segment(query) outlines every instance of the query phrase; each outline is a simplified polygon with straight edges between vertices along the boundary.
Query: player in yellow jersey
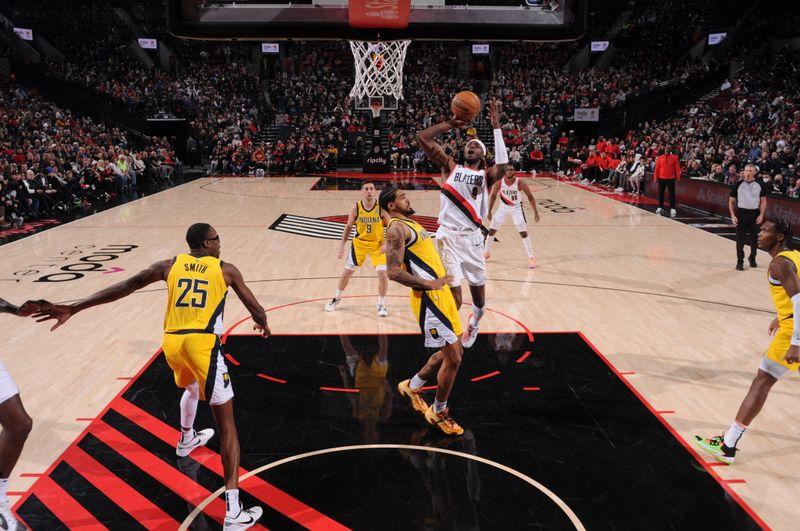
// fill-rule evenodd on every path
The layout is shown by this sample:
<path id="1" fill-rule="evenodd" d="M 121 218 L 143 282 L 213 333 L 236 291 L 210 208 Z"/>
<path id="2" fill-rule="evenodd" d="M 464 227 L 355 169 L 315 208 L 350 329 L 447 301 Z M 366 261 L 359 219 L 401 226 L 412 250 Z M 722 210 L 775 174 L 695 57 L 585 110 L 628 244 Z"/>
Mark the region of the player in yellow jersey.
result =
<path id="1" fill-rule="evenodd" d="M 220 235 L 208 224 L 198 223 L 190 226 L 185 236 L 190 252 L 154 264 L 130 278 L 96 293 L 73 305 L 52 305 L 36 315 L 42 321 L 52 319 L 58 321 L 51 329 L 56 329 L 76 313 L 97 305 L 113 302 L 157 281 L 166 281 L 168 289 L 168 301 L 164 324 L 163 350 L 168 364 L 172 368 L 176 385 L 185 389 L 181 402 L 181 436 L 175 452 L 180 457 L 188 456 L 193 449 L 205 445 L 214 433 L 213 428 L 196 432 L 193 428 L 198 400 L 205 400 L 209 402 L 221 439 L 220 450 L 224 472 L 226 503 L 225 530 L 241 530 L 254 526 L 264 511 L 259 507 L 244 509 L 238 499 L 238 477 L 240 450 L 233 411 L 233 392 L 218 338 L 222 331 L 222 314 L 228 287 L 232 288 L 252 316 L 257 330 L 266 338 L 270 335 L 265 312 L 245 283 L 241 273 L 234 265 L 220 261 Z"/>
<path id="2" fill-rule="evenodd" d="M 335 295 L 325 307 L 325 311 L 333 311 L 341 300 L 341 296 L 356 268 L 363 266 L 368 255 L 378 275 L 378 289 L 379 293 L 377 307 L 377 316 L 384 317 L 388 315 L 385 303 L 385 298 L 388 286 L 388 281 L 386 273 L 386 258 L 382 249 L 384 241 L 384 226 L 389 220 L 387 214 L 381 210 L 377 200 L 375 185 L 370 182 L 366 182 L 361 186 L 362 198 L 351 210 L 343 233 L 338 254 L 339 259 L 345 258 L 345 267 L 340 278 Z M 345 257 L 345 245 L 355 224 L 356 232 L 349 251 Z"/>
<path id="3" fill-rule="evenodd" d="M 737 445 L 749 425 L 760 412 L 773 385 L 789 371 L 797 371 L 800 366 L 800 320 L 796 316 L 800 315 L 800 251 L 791 250 L 792 230 L 787 221 L 780 219 L 775 221 L 767 220 L 762 224 L 758 237 L 758 248 L 768 252 L 773 259 L 768 268 L 768 281 L 777 316 L 769 325 L 768 334 L 775 337 L 763 357 L 749 391 L 741 404 L 731 427 L 721 435 L 709 438 L 695 436 L 695 443 L 719 461 L 729 464 L 734 462 Z"/>
<path id="4" fill-rule="evenodd" d="M 462 357 L 461 338 L 462 330 L 457 307 L 449 285 L 452 279 L 446 272 L 430 234 L 410 217 L 414 212 L 404 191 L 390 185 L 380 193 L 379 204 L 391 217 L 387 230 L 386 250 L 388 274 L 390 279 L 411 288 L 410 300 L 412 309 L 420 326 L 426 348 L 439 348 L 428 360 L 424 367 L 409 380 L 398 383 L 398 392 L 410 400 L 412 407 L 423 414 L 427 422 L 448 435 L 461 435 L 464 431 L 450 415 L 447 403 Z M 438 381 L 434 403 L 429 407 L 419 392 L 426 381 L 434 378 Z"/>

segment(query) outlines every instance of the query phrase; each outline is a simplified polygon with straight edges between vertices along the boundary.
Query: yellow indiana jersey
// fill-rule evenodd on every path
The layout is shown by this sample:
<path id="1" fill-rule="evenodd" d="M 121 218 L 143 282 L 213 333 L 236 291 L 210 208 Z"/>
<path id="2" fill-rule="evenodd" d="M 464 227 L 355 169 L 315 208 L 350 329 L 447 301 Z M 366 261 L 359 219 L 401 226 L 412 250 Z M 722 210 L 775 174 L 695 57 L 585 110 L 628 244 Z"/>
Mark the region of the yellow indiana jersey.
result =
<path id="1" fill-rule="evenodd" d="M 356 238 L 363 241 L 383 241 L 384 237 L 384 229 L 379 205 L 377 201 L 371 210 L 365 209 L 361 201 L 357 201 Z"/>
<path id="2" fill-rule="evenodd" d="M 389 225 L 395 222 L 399 222 L 406 225 L 411 229 L 413 234 L 411 240 L 407 240 L 404 257 L 404 263 L 407 271 L 413 274 L 429 280 L 437 279 L 447 274 L 434 244 L 431 234 L 420 225 L 414 221 L 396 218 L 392 218 Z"/>
<path id="3" fill-rule="evenodd" d="M 167 279 L 168 289 L 168 302 L 165 316 L 164 331 L 168 333 L 181 332 L 203 332 L 221 334 L 224 304 L 228 288 L 222 272 L 222 262 L 217 258 L 211 256 L 195 257 L 188 254 L 182 254 L 175 257 Z"/>
<path id="4" fill-rule="evenodd" d="M 770 285 L 770 290 L 777 314 L 778 320 L 781 321 L 793 317 L 793 305 L 785 290 L 782 285 L 771 277 L 768 272 L 768 278 Z M 795 267 L 796 272 L 800 273 L 800 251 L 794 250 L 787 250 L 779 253 L 776 257 L 784 257 L 792 261 Z"/>

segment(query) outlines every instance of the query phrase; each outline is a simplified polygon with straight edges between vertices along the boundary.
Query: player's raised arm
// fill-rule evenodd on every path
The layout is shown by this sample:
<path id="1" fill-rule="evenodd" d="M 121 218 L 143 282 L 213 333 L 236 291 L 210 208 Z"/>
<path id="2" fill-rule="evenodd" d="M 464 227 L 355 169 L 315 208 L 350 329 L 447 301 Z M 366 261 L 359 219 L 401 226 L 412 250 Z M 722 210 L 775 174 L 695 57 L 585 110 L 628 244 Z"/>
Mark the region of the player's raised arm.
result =
<path id="1" fill-rule="evenodd" d="M 56 319 L 56 323 L 50 330 L 54 330 L 62 325 L 73 315 L 91 307 L 112 302 L 125 297 L 142 288 L 152 283 L 166 279 L 172 264 L 172 260 L 165 260 L 156 263 L 125 280 L 95 293 L 84 299 L 72 305 L 51 305 L 33 316 L 39 322 Z"/>
<path id="2" fill-rule="evenodd" d="M 491 124 L 493 129 L 494 141 L 495 164 L 487 170 L 486 174 L 489 185 L 490 185 L 502 178 L 505 173 L 508 162 L 508 153 L 504 141 L 500 122 L 501 106 L 499 99 L 493 98 L 487 105 Z"/>
<path id="3" fill-rule="evenodd" d="M 256 299 L 252 292 L 246 284 L 241 273 L 238 268 L 227 262 L 223 264 L 223 273 L 226 280 L 253 318 L 255 329 L 261 332 L 262 337 L 269 337 L 271 332 L 267 324 L 266 311 Z"/>
<path id="4" fill-rule="evenodd" d="M 453 117 L 452 119 L 435 124 L 428 128 L 418 133 L 416 137 L 418 144 L 423 150 L 430 161 L 442 170 L 448 173 L 454 168 L 456 164 L 454 160 L 444 152 L 444 150 L 434 139 L 446 131 L 454 128 L 463 127 L 467 123 Z"/>
<path id="5" fill-rule="evenodd" d="M 526 196 L 534 212 L 535 220 L 537 223 L 540 221 L 540 217 L 535 199 L 532 192 L 527 184 L 523 180 L 518 180 L 519 184 L 519 188 Z"/>

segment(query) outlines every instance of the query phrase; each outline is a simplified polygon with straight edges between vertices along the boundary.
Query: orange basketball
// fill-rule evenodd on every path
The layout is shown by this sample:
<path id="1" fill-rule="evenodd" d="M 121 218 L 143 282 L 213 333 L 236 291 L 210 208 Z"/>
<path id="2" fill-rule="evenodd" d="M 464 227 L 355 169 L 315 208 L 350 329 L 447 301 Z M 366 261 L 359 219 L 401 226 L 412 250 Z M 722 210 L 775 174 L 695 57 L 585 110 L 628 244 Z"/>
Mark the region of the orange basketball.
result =
<path id="1" fill-rule="evenodd" d="M 454 96 L 451 102 L 451 110 L 457 119 L 467 122 L 471 121 L 477 116 L 481 109 L 481 102 L 479 97 L 474 92 L 468 91 L 461 91 Z"/>

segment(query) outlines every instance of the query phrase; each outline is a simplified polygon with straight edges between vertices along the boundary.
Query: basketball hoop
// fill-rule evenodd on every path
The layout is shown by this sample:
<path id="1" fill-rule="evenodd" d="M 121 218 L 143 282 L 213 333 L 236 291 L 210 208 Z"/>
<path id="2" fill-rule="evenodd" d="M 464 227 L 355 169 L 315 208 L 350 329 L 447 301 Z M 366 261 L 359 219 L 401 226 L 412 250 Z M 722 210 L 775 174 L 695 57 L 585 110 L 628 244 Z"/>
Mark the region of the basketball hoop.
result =
<path id="1" fill-rule="evenodd" d="M 357 101 L 361 99 L 368 99 L 386 96 L 391 96 L 398 100 L 403 99 L 402 91 L 403 85 L 403 67 L 407 50 L 410 40 L 398 40 L 385 42 L 349 41 L 355 64 L 355 81 L 349 96 Z M 370 107 L 375 111 L 371 102 Z"/>

